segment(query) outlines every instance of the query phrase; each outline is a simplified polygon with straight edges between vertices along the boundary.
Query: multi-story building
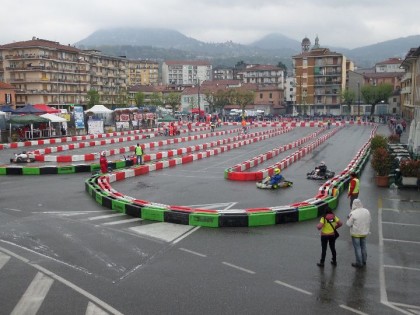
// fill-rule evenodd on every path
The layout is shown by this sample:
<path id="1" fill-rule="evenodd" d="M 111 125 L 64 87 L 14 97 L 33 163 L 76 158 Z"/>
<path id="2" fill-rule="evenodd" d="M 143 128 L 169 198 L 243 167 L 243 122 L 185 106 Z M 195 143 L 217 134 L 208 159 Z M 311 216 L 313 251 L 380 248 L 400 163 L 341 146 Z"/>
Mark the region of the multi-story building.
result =
<path id="1" fill-rule="evenodd" d="M 153 85 L 158 84 L 159 78 L 159 66 L 158 62 L 153 61 L 149 60 L 128 60 L 128 69 L 127 73 L 128 77 L 128 81 L 127 82 L 128 86 L 143 85 Z"/>
<path id="2" fill-rule="evenodd" d="M 2 82 L 0 82 L 0 106 L 3 105 L 8 105 L 14 108 L 16 104 L 16 95 L 14 86 L 10 84 Z M 1 106 L 0 109 L 1 111 Z"/>
<path id="3" fill-rule="evenodd" d="M 207 61 L 165 61 L 162 65 L 162 80 L 163 84 L 186 85 L 193 85 L 207 80 L 211 80 L 212 72 L 212 65 Z"/>
<path id="4" fill-rule="evenodd" d="M 341 114 L 341 95 L 346 83 L 347 59 L 344 55 L 331 51 L 327 48 L 320 47 L 318 38 L 317 36 L 314 47 L 310 48 L 310 39 L 304 38 L 302 42 L 302 52 L 298 55 L 293 56 L 293 69 L 296 82 L 296 111 L 303 114 Z"/>
<path id="5" fill-rule="evenodd" d="M 16 102 L 17 106 L 29 103 L 33 104 L 40 103 L 51 105 L 57 107 L 63 107 L 70 104 L 87 105 L 87 94 L 89 90 L 95 90 L 99 93 L 101 103 L 110 105 L 119 103 L 125 98 L 126 80 L 126 66 L 127 62 L 125 58 L 102 55 L 99 51 L 91 50 L 81 50 L 71 46 L 62 45 L 56 42 L 33 37 L 32 40 L 0 45 L 0 75 L 6 83 L 13 85 L 16 89 Z"/>
<path id="6" fill-rule="evenodd" d="M 212 75 L 213 80 L 232 80 L 234 77 L 234 69 L 230 67 L 222 67 L 221 66 L 213 68 L 213 77 Z"/>
<path id="7" fill-rule="evenodd" d="M 410 49 L 405 58 L 402 62 L 401 65 L 406 71 L 401 80 L 401 98 L 402 116 L 406 119 L 410 120 L 414 118 L 418 121 L 420 121 L 420 47 Z M 416 114 L 418 115 L 416 118 Z"/>
<path id="8" fill-rule="evenodd" d="M 284 88 L 284 70 L 278 67 L 270 65 L 252 65 L 254 66 L 247 67 L 241 71 L 241 76 L 244 83 L 254 83 L 260 85 L 268 84 L 270 85 L 274 84 L 281 88 Z"/>
<path id="9" fill-rule="evenodd" d="M 284 95 L 284 99 L 289 109 L 289 106 L 291 109 L 290 114 L 294 113 L 293 112 L 293 106 L 296 102 L 296 84 L 295 77 L 286 77 L 285 82 Z"/>
<path id="10" fill-rule="evenodd" d="M 402 72 L 406 71 L 402 68 L 401 69 L 401 64 L 403 60 L 400 58 L 390 58 L 386 60 L 379 62 L 375 64 L 375 72 L 377 73 L 381 73 L 386 72 L 389 73 Z"/>

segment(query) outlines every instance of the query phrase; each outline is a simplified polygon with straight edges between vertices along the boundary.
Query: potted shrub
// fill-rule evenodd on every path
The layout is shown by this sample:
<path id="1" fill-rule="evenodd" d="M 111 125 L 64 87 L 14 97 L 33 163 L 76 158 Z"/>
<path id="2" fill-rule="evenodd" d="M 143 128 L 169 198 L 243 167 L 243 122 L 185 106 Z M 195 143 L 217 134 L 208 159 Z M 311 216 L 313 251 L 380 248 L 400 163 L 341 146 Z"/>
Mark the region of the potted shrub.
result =
<path id="1" fill-rule="evenodd" d="M 386 149 L 388 145 L 388 138 L 382 135 L 378 134 L 377 134 L 371 138 L 371 143 L 370 147 L 372 151 L 374 151 L 378 148 L 384 148 Z"/>
<path id="2" fill-rule="evenodd" d="M 402 160 L 400 164 L 400 170 L 402 178 L 402 184 L 405 186 L 415 186 L 417 185 L 417 181 L 420 177 L 420 160 Z"/>
<path id="3" fill-rule="evenodd" d="M 392 144 L 400 143 L 400 137 L 396 134 L 390 134 L 392 135 L 388 136 L 388 142 Z"/>
<path id="4" fill-rule="evenodd" d="M 377 147 L 372 153 L 371 165 L 374 170 L 376 174 L 376 182 L 378 186 L 384 187 L 388 186 L 389 182 L 389 174 L 392 169 L 393 161 L 392 157 L 386 148 L 381 147 Z"/>

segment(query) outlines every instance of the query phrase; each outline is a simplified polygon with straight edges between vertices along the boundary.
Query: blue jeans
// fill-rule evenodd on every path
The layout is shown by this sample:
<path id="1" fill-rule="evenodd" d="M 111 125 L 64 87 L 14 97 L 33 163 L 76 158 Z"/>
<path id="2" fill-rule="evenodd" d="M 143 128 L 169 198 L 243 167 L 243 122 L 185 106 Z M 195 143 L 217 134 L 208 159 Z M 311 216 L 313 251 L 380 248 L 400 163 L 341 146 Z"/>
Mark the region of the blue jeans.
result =
<path id="1" fill-rule="evenodd" d="M 137 160 L 137 164 L 139 165 L 143 163 L 142 160 L 142 155 L 138 155 L 136 156 Z"/>
<path id="2" fill-rule="evenodd" d="M 357 265 L 362 266 L 366 264 L 367 258 L 366 239 L 366 237 L 353 237 L 352 235 L 352 241 L 355 252 L 356 262 Z"/>

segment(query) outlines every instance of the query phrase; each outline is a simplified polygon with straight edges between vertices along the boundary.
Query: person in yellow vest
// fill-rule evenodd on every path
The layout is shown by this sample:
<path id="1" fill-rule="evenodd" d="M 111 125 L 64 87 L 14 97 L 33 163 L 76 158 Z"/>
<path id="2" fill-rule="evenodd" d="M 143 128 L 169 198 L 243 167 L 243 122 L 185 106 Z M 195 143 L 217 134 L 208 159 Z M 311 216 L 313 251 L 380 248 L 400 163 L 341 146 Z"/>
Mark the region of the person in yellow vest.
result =
<path id="1" fill-rule="evenodd" d="M 359 194 L 359 189 L 360 183 L 356 173 L 354 172 L 353 172 L 350 174 L 351 178 L 349 185 L 348 192 L 348 198 L 350 198 L 350 209 L 352 209 L 353 203 L 354 200 L 358 198 Z"/>
<path id="2" fill-rule="evenodd" d="M 321 230 L 321 246 L 322 250 L 320 262 L 316 264 L 320 267 L 324 267 L 325 257 L 326 259 L 327 246 L 329 245 L 331 251 L 332 257 L 331 264 L 336 267 L 337 263 L 337 259 L 335 246 L 335 242 L 338 235 L 336 237 L 336 232 L 335 230 L 342 226 L 342 223 L 338 217 L 334 214 L 330 208 L 327 208 L 325 215 L 321 217 L 320 221 L 317 226 L 318 230 Z"/>
<path id="3" fill-rule="evenodd" d="M 137 146 L 135 148 L 136 161 L 137 165 L 141 165 L 145 164 L 143 162 L 143 150 L 139 143 L 137 143 Z"/>

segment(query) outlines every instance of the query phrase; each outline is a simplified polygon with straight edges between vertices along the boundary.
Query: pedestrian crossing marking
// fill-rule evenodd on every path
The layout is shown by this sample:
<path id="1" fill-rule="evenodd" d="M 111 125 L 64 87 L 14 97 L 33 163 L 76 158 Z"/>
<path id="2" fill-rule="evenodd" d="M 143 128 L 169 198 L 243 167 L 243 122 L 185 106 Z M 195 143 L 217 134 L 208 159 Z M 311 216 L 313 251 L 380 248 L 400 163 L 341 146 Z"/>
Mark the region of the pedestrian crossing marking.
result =
<path id="1" fill-rule="evenodd" d="M 108 226 L 122 224 L 134 222 L 141 221 L 143 220 L 140 218 L 129 218 L 131 219 L 127 219 L 116 221 L 115 221 L 104 223 L 101 225 Z"/>
<path id="2" fill-rule="evenodd" d="M 85 314 L 86 315 L 107 315 L 110 314 L 106 312 L 93 303 L 89 301 Z"/>
<path id="3" fill-rule="evenodd" d="M 40 272 L 38 272 L 33 280 L 17 304 L 11 314 L 11 315 L 36 314 L 45 298 L 50 288 L 54 281 L 53 279 Z"/>
<path id="4" fill-rule="evenodd" d="M 7 255 L 0 252 L 0 268 L 1 270 L 3 266 L 9 261 L 10 257 L 10 256 Z"/>
<path id="5" fill-rule="evenodd" d="M 140 235 L 151 237 L 167 242 L 172 242 L 194 228 L 194 226 L 176 224 L 172 223 L 161 222 L 157 223 L 128 228 L 132 231 Z"/>

